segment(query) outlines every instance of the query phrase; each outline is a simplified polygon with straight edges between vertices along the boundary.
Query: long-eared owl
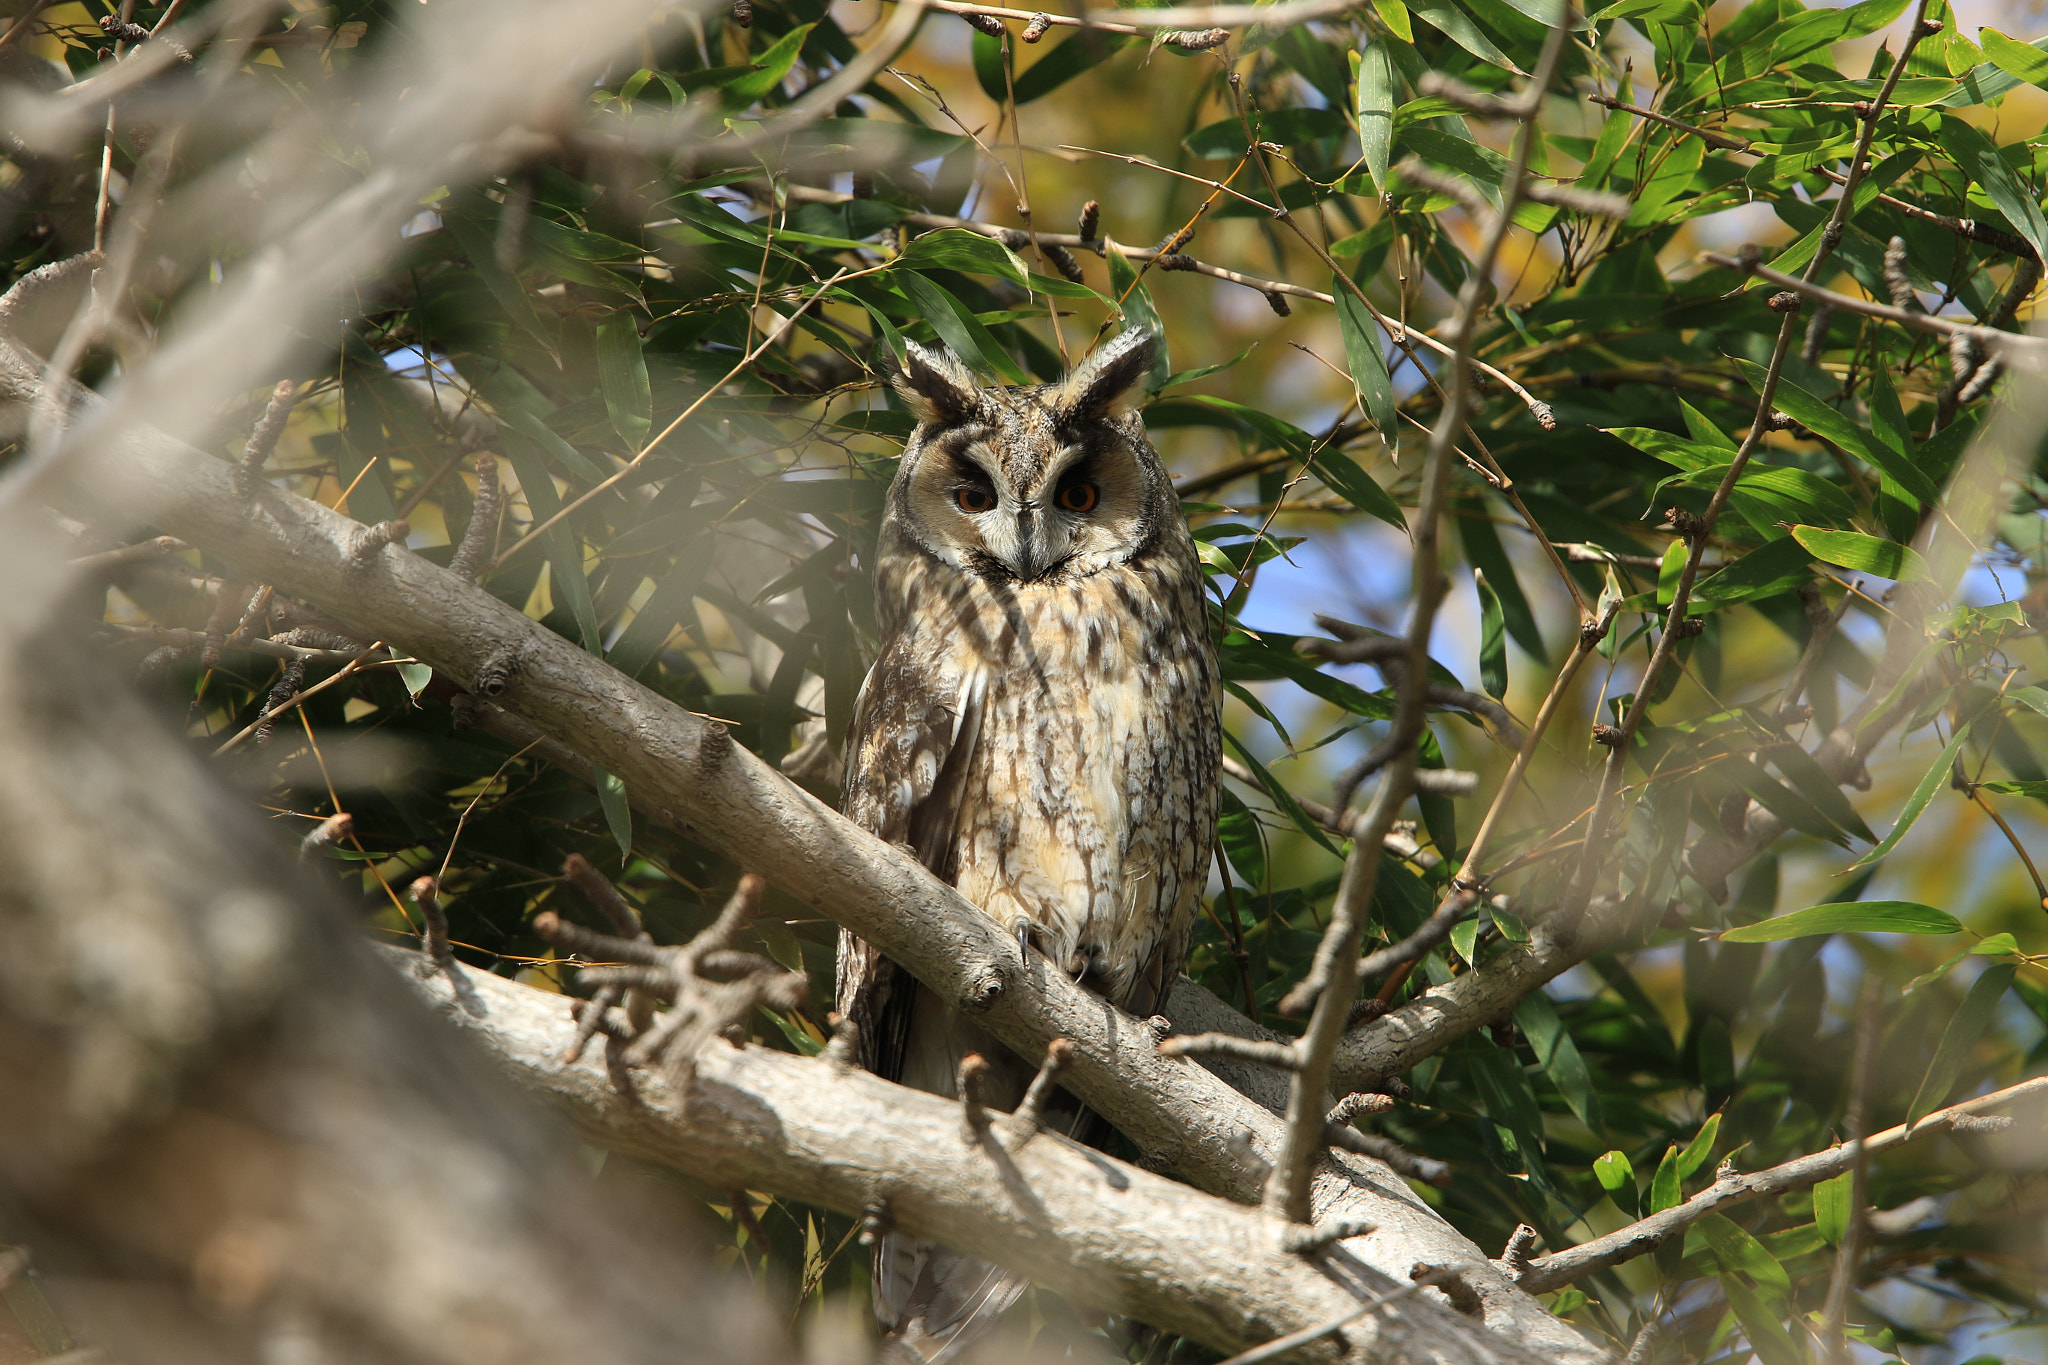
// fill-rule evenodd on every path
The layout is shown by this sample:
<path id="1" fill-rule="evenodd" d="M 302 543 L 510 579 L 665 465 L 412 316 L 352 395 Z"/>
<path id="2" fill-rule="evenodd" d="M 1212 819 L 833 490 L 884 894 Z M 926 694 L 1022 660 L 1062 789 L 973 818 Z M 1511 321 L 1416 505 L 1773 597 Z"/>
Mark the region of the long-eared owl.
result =
<path id="1" fill-rule="evenodd" d="M 846 747 L 845 813 L 881 838 L 910 846 L 925 865 L 1028 945 L 1122 1008 L 1143 1016 L 1163 1005 L 1185 956 L 1218 818 L 1220 674 L 1208 632 L 1200 561 L 1168 475 L 1135 412 L 1156 342 L 1133 328 L 1102 344 L 1061 383 L 1024 387 L 981 386 L 953 355 L 912 344 L 891 382 L 918 421 L 887 496 L 874 572 L 881 650 L 858 698 Z M 952 1097 L 962 1056 L 977 1051 L 991 1063 L 989 1102 L 1012 1109 L 1032 1070 L 859 939 L 842 933 L 836 994 L 869 1070 L 920 1089 Z M 1022 1293 L 1017 1277 L 933 1244 L 891 1233 L 875 1245 L 875 1304 L 894 1354 L 946 1361 Z"/>

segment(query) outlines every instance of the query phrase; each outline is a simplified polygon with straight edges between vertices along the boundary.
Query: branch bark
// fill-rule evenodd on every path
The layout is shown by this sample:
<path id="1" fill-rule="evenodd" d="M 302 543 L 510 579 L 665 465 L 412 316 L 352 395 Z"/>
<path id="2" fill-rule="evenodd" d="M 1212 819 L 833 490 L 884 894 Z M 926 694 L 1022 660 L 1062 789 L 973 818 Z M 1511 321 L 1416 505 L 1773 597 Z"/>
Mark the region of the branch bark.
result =
<path id="1" fill-rule="evenodd" d="M 1001 1263 L 1087 1304 L 1138 1318 L 1225 1351 L 1241 1350 L 1344 1314 L 1400 1282 L 1350 1256 L 1348 1246 L 1315 1259 L 1286 1250 L 1284 1221 L 1198 1192 L 1044 1132 L 1019 1144 L 1001 1119 L 989 1125 L 990 1142 L 965 1141 L 959 1104 L 892 1084 L 843 1063 L 714 1041 L 697 1055 L 692 1076 L 679 1087 L 636 1069 L 634 1098 L 616 1091 L 600 1058 L 560 1061 L 575 1034 L 567 999 L 459 967 L 465 986 L 456 989 L 412 951 L 386 950 L 417 993 L 487 1048 L 519 1087 L 550 1100 L 595 1144 L 689 1172 L 715 1185 L 768 1191 L 856 1215 L 882 1201 L 891 1225 Z M 1325 1361 L 1535 1361 L 1439 1305 L 1411 1300 L 1383 1307 L 1370 1329 L 1318 1342 L 1302 1358 Z"/>

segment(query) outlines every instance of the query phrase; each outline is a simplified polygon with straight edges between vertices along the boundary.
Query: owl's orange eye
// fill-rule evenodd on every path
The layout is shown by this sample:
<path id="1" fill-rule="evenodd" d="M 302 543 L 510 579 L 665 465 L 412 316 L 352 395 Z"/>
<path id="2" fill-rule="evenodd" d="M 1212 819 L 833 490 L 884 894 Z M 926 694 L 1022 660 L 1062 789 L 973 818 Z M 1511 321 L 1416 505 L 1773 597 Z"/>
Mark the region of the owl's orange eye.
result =
<path id="1" fill-rule="evenodd" d="M 1059 491 L 1057 502 L 1063 509 L 1078 513 L 1085 513 L 1094 509 L 1099 501 L 1099 489 L 1094 483 L 1081 482 L 1069 485 Z"/>
<path id="2" fill-rule="evenodd" d="M 990 489 L 969 485 L 957 489 L 954 496 L 956 504 L 962 511 L 970 513 L 981 513 L 991 510 L 996 504 L 996 499 Z"/>

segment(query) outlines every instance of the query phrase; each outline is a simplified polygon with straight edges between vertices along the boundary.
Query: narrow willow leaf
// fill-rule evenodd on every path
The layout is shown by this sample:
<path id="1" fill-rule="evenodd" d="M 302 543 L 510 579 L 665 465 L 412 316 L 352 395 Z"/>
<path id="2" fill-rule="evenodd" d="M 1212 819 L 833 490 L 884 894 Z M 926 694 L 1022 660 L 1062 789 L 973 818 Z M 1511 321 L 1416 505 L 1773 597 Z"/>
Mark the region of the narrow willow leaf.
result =
<path id="1" fill-rule="evenodd" d="M 1516 1022 L 1529 1042 L 1546 1075 L 1557 1088 L 1574 1114 L 1597 1133 L 1603 1128 L 1597 1097 L 1590 1072 L 1572 1037 L 1547 996 L 1538 991 L 1526 997 L 1515 1011 Z"/>
<path id="2" fill-rule="evenodd" d="M 1319 825 L 1310 819 L 1294 797 L 1282 784 L 1278 783 L 1252 753 L 1226 729 L 1224 733 L 1225 740 L 1257 778 L 1259 784 L 1280 810 L 1304 833 L 1325 850 L 1341 858 L 1342 855 Z"/>
<path id="3" fill-rule="evenodd" d="M 1824 1240 L 1831 1246 L 1838 1245 L 1847 1228 L 1850 1214 L 1852 1193 L 1852 1172 L 1844 1171 L 1839 1175 L 1817 1184 L 1813 1190 L 1814 1224 Z"/>
<path id="4" fill-rule="evenodd" d="M 651 431 L 652 407 L 651 389 L 637 324 L 631 312 L 622 310 L 607 317 L 595 330 L 595 356 L 608 417 L 628 451 L 638 453 Z"/>
<path id="5" fill-rule="evenodd" d="M 1926 1074 L 1908 1110 L 1908 1125 L 1914 1125 L 1944 1102 L 1962 1076 L 1966 1059 L 1991 1021 L 1998 1004 L 2014 980 L 2017 964 L 2000 963 L 1987 967 L 1974 982 L 1946 1028 Z"/>
<path id="6" fill-rule="evenodd" d="M 1448 0 L 1409 0 L 1408 9 L 1471 54 L 1490 64 L 1520 74 L 1524 74 L 1477 26 L 1464 12 Z"/>
<path id="7" fill-rule="evenodd" d="M 950 228 L 924 234 L 913 240 L 898 259 L 900 265 L 914 269 L 943 268 L 998 277 L 1020 289 L 1026 288 L 1027 269 L 1019 257 L 1004 244 L 982 234 L 962 229 Z"/>
<path id="8" fill-rule="evenodd" d="M 2044 259 L 2048 259 L 2048 223 L 2035 197 L 2020 182 L 1995 145 L 1979 130 L 1955 115 L 1943 115 L 1939 137 L 1945 150 L 1984 192 L 2015 229 Z"/>
<path id="9" fill-rule="evenodd" d="M 747 71 L 722 85 L 721 89 L 732 107 L 739 108 L 765 96 L 782 84 L 794 65 L 807 38 L 816 24 L 802 24 L 790 30 L 764 51 L 753 57 Z"/>
<path id="10" fill-rule="evenodd" d="M 1764 1365 L 1810 1365 L 1811 1358 L 1807 1350 L 1784 1326 L 1786 1304 L 1782 1297 L 1766 1298 L 1734 1275 L 1725 1273 L 1720 1279 L 1721 1285 L 1755 1355 Z"/>
<path id="11" fill-rule="evenodd" d="M 1981 47 L 1990 62 L 2004 72 L 2020 81 L 2048 90 L 2048 55 L 2026 43 L 2017 41 L 1993 28 L 1985 27 L 1980 32 Z"/>
<path id="12" fill-rule="evenodd" d="M 1383 197 L 1387 194 L 1392 142 L 1395 95 L 1392 64 L 1384 43 L 1375 41 L 1358 54 L 1356 105 L 1357 124 L 1362 153 L 1376 188 Z"/>
<path id="13" fill-rule="evenodd" d="M 952 351 L 969 365 L 998 374 L 1008 382 L 1022 384 L 1030 379 L 971 312 L 943 288 L 912 270 L 891 270 L 891 277 L 916 311 Z"/>
<path id="14" fill-rule="evenodd" d="M 1791 528 L 1791 535 L 1816 558 L 1825 562 L 1894 581 L 1913 582 L 1931 581 L 1932 576 L 1924 560 L 1908 546 L 1857 532 L 1828 530 L 1810 526 L 1798 525 Z"/>
<path id="15" fill-rule="evenodd" d="M 1488 583 L 1483 571 L 1474 569 L 1474 581 L 1481 608 L 1481 634 L 1479 650 L 1480 673 L 1482 685 L 1488 694 L 1498 699 L 1505 699 L 1508 681 L 1505 619 L 1499 597 Z"/>
<path id="16" fill-rule="evenodd" d="M 1222 792 L 1222 810 L 1217 833 L 1228 862 L 1245 885 L 1256 889 L 1265 888 L 1268 871 L 1267 860 L 1262 831 L 1256 816 L 1226 787 Z"/>
<path id="17" fill-rule="evenodd" d="M 1683 1201 L 1682 1182 L 1678 1173 L 1678 1148 L 1673 1144 L 1667 1150 L 1652 1178 L 1649 1212 L 1653 1214 L 1674 1207 Z"/>
<path id="18" fill-rule="evenodd" d="M 1725 1271 L 1743 1273 L 1760 1286 L 1785 1294 L 1791 1293 L 1790 1277 L 1778 1259 L 1750 1234 L 1724 1215 L 1712 1213 L 1705 1216 L 1698 1225 L 1703 1238 Z"/>
<path id="19" fill-rule="evenodd" d="M 1852 871 L 1876 862 L 1892 851 L 1931 801 L 1943 783 L 1950 778 L 1952 766 L 1971 730 L 1970 722 L 1959 727 L 1936 761 L 1927 771 L 1908 800 L 1891 832 L 1861 859 L 1845 871 Z"/>
<path id="20" fill-rule="evenodd" d="M 1869 932 L 1939 935 L 1960 932 L 1962 925 L 1953 916 L 1924 904 L 1906 901 L 1858 901 L 1824 904 L 1727 931 L 1720 936 L 1724 942 L 1759 943 L 1838 933 Z"/>
<path id="21" fill-rule="evenodd" d="M 1333 277 L 1332 285 L 1347 361 L 1362 406 L 1390 450 L 1399 440 L 1398 416 L 1388 368 L 1380 341 L 1380 331 L 1366 306 L 1349 291 L 1344 280 Z"/>
<path id="22" fill-rule="evenodd" d="M 630 856 L 633 842 L 631 812 L 623 779 L 593 764 L 592 771 L 600 806 L 608 828 L 623 857 Z"/>
<path id="23" fill-rule="evenodd" d="M 1696 1174 L 1710 1157 L 1718 1137 L 1722 1116 L 1720 1112 L 1716 1112 L 1704 1122 L 1695 1137 L 1680 1154 L 1677 1161 L 1677 1174 L 1681 1183 Z"/>
<path id="24" fill-rule="evenodd" d="M 1885 474 L 1925 507 L 1938 502 L 1939 491 L 1925 473 L 1871 432 L 1849 420 L 1824 401 L 1787 378 L 1778 384 L 1774 400 L 1777 406 L 1814 433 L 1846 449 Z M 1763 392 L 1764 367 L 1738 358 L 1734 362 L 1757 393 Z M 1777 268 L 1787 269 L 1781 256 Z"/>

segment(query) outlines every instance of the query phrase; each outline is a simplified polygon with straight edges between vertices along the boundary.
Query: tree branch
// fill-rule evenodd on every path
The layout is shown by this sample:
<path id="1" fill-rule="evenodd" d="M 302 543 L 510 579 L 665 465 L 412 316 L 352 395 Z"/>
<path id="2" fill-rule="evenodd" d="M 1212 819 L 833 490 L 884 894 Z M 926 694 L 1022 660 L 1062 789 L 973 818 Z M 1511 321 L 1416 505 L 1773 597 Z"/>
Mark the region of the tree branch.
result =
<path id="1" fill-rule="evenodd" d="M 963 1140 L 959 1103 L 897 1086 L 849 1065 L 713 1040 L 696 1055 L 692 1076 L 675 1086 L 663 1074 L 635 1070 L 632 1095 L 621 1095 L 599 1059 L 561 1060 L 576 1031 L 568 999 L 463 968 L 469 990 L 459 995 L 438 976 L 421 976 L 412 952 L 389 948 L 404 980 L 486 1048 L 520 1087 L 549 1101 L 597 1145 L 676 1168 L 716 1185 L 767 1191 L 854 1215 L 881 1198 L 895 1227 L 1001 1264 L 1085 1303 L 1132 1316 L 1226 1352 L 1238 1351 L 1355 1310 L 1358 1298 L 1387 1293 L 1398 1281 L 1341 1254 L 1334 1265 L 1286 1251 L 1283 1223 L 1257 1210 L 1215 1198 L 1063 1140 L 1000 1147 Z M 1465 1361 L 1535 1362 L 1437 1303 L 1418 1301 L 1382 1314 L 1372 1333 L 1308 1354 L 1324 1361 L 1439 1359 L 1438 1350 Z"/>
<path id="2" fill-rule="evenodd" d="M 1871 1136 L 1862 1144 L 1845 1144 L 1752 1174 L 1726 1176 L 1685 1202 L 1602 1237 L 1532 1261 L 1519 1283 L 1534 1293 L 1547 1293 L 1592 1273 L 1645 1254 L 1710 1213 L 1736 1203 L 1811 1186 L 1850 1169 L 1863 1153 L 1878 1153 L 1931 1134 L 1969 1126 L 1966 1120 L 1987 1110 L 2003 1108 L 2036 1097 L 2048 1097 L 2048 1077 L 2041 1077 L 1932 1113 L 1915 1125 L 1900 1125 Z"/>

